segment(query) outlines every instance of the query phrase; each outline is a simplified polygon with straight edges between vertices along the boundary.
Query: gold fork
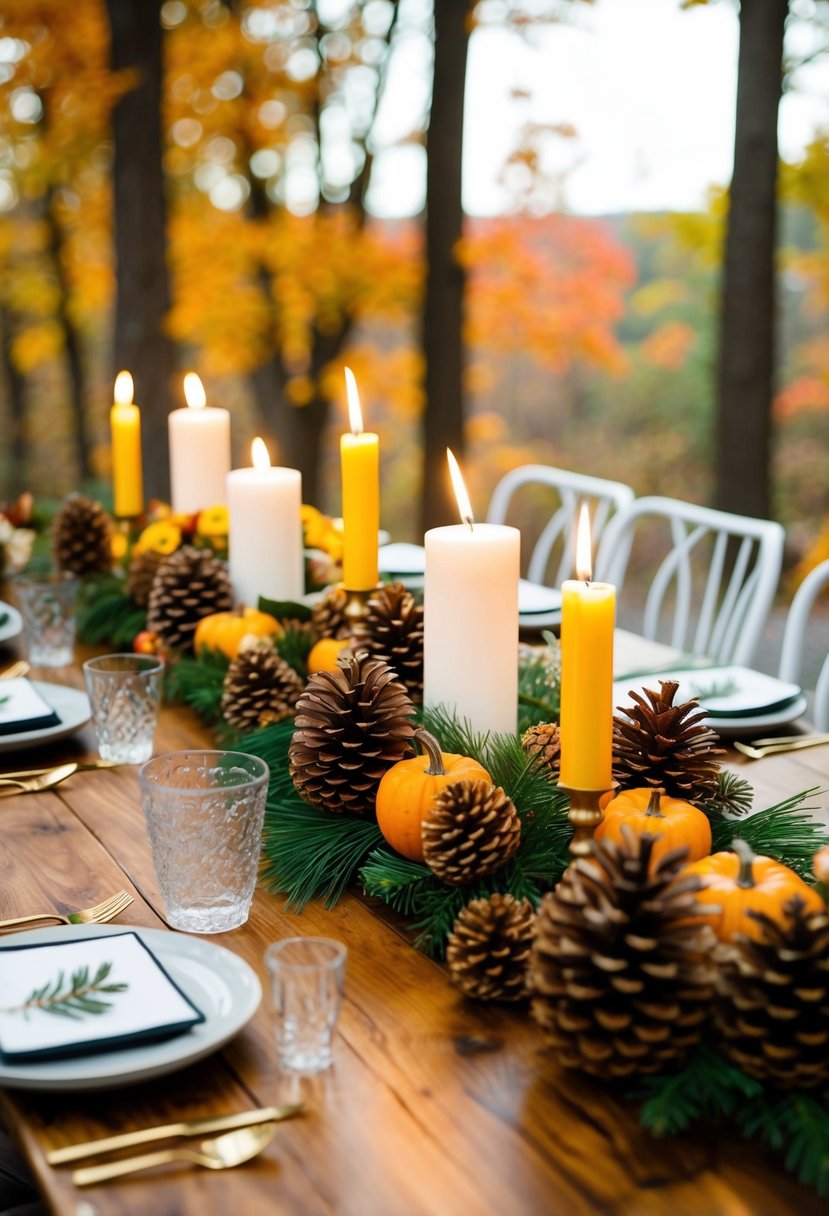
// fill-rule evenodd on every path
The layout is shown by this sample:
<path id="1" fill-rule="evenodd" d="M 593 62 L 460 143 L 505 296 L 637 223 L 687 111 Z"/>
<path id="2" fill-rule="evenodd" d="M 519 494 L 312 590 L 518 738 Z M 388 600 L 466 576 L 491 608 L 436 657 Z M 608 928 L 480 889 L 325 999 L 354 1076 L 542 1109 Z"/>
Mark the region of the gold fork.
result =
<path id="1" fill-rule="evenodd" d="M 68 924 L 104 923 L 111 920 L 125 910 L 133 901 L 133 897 L 125 890 L 120 890 L 109 898 L 90 908 L 67 914 L 63 914 L 55 912 L 29 915 L 0 921 L 0 930 L 31 924 L 52 921 Z"/>
<path id="2" fill-rule="evenodd" d="M 0 784 L 9 781 L 14 781 L 46 775 L 55 772 L 58 768 L 63 766 L 52 765 L 46 767 L 12 771 L 0 773 Z M 92 771 L 100 769 L 106 769 L 114 767 L 125 766 L 125 762 L 120 762 L 101 759 L 75 763 L 75 771 Z"/>
<path id="3" fill-rule="evenodd" d="M 781 738 L 774 742 L 770 740 L 760 740 L 753 744 L 748 744 L 738 740 L 734 742 L 734 748 L 752 759 L 759 759 L 768 755 L 784 753 L 822 745 L 829 743 L 829 735 L 815 735 L 813 736 L 794 736 L 787 739 Z"/>
<path id="4" fill-rule="evenodd" d="M 68 763 L 38 776 L 18 779 L 6 777 L 0 778 L 0 798 L 10 797 L 15 795 L 42 791 L 58 784 L 76 772 L 78 768 L 77 763 Z"/>
<path id="5" fill-rule="evenodd" d="M 0 673 L 0 679 L 10 679 L 24 676 L 30 671 L 30 664 L 24 660 L 19 660 L 14 662 L 7 668 Z"/>

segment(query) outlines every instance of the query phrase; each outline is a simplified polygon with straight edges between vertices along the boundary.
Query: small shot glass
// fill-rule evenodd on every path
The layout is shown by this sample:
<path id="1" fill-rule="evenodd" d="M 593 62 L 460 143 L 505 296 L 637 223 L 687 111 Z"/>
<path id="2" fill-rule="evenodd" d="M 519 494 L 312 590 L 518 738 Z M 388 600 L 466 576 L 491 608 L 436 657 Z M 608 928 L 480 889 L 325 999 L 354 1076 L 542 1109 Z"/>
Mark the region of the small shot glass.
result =
<path id="1" fill-rule="evenodd" d="M 268 947 L 265 957 L 271 980 L 278 1057 L 281 1068 L 298 1073 L 313 1074 L 328 1068 L 332 1061 L 332 1040 L 342 999 L 347 951 L 344 943 L 323 937 L 295 937 L 279 941 Z"/>
<path id="2" fill-rule="evenodd" d="M 57 571 L 29 572 L 15 576 L 14 583 L 23 623 L 24 639 L 29 661 L 33 666 L 59 667 L 70 665 L 74 660 L 75 624 L 75 605 L 79 581 L 72 573 Z"/>
<path id="3" fill-rule="evenodd" d="M 156 657 L 133 654 L 112 654 L 85 661 L 83 668 L 101 758 L 123 764 L 143 763 L 151 757 L 155 730 L 162 691 L 164 663 Z"/>

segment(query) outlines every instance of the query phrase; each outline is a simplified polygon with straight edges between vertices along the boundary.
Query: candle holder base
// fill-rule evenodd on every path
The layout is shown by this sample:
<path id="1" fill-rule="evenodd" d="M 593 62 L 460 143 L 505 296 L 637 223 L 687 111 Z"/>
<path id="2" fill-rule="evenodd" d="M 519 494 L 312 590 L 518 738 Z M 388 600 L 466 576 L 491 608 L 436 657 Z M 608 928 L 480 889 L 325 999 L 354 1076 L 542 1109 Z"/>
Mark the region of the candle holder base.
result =
<path id="1" fill-rule="evenodd" d="M 568 819 L 573 828 L 573 836 L 569 846 L 570 855 L 575 858 L 589 856 L 593 850 L 593 839 L 595 830 L 603 820 L 604 816 L 600 801 L 604 795 L 614 792 L 617 786 L 616 782 L 604 789 L 592 790 L 570 787 L 560 784 L 559 788 L 569 795 L 570 803 Z"/>
<path id="2" fill-rule="evenodd" d="M 364 590 L 356 590 L 347 588 L 341 584 L 347 598 L 344 608 L 344 614 L 350 626 L 355 626 L 364 620 L 367 614 L 368 601 L 375 593 L 378 587 L 382 585 L 378 583 L 375 587 Z"/>

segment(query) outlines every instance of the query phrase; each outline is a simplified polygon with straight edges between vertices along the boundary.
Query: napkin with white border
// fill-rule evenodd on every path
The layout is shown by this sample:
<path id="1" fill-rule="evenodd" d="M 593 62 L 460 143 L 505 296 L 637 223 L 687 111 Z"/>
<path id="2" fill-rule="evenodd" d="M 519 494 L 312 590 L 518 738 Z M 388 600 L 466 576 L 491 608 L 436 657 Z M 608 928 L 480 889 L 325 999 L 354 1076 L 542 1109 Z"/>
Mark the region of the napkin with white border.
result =
<path id="1" fill-rule="evenodd" d="M 60 717 L 25 676 L 0 681 L 0 735 L 20 733 L 42 729 L 60 725 Z"/>
<path id="2" fill-rule="evenodd" d="M 0 1060 L 18 1063 L 89 1054 L 158 1041 L 186 1031 L 205 1020 L 205 1016 L 181 990 L 136 932 L 18 946 L 0 945 Z M 85 1012 L 73 1005 L 70 994 L 73 987 L 84 996 L 105 1006 L 100 1012 Z M 96 987 L 95 978 L 106 963 L 110 965 L 107 973 Z"/>

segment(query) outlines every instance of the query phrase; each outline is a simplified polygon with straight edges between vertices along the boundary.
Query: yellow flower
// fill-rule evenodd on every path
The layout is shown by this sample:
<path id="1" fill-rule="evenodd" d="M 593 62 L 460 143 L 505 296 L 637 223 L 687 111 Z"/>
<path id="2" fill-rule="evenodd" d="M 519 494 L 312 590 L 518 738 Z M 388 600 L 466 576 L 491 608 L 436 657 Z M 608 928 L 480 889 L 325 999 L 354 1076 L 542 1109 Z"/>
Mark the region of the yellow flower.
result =
<path id="1" fill-rule="evenodd" d="M 111 541 L 111 551 L 114 561 L 120 561 L 126 556 L 128 545 L 128 537 L 123 531 L 117 531 L 112 534 Z"/>
<path id="2" fill-rule="evenodd" d="M 171 554 L 177 550 L 181 543 L 181 530 L 176 524 L 162 520 L 147 526 L 140 535 L 133 548 L 133 553 L 138 554 L 153 551 L 166 555 Z"/>
<path id="3" fill-rule="evenodd" d="M 322 548 L 328 526 L 328 519 L 321 512 L 312 506 L 303 503 L 301 507 L 301 517 L 304 533 L 304 543 L 307 548 Z"/>
<path id="4" fill-rule="evenodd" d="M 199 535 L 205 537 L 226 537 L 229 529 L 229 515 L 227 506 L 223 504 L 217 504 L 203 510 L 199 513 L 196 530 Z"/>

